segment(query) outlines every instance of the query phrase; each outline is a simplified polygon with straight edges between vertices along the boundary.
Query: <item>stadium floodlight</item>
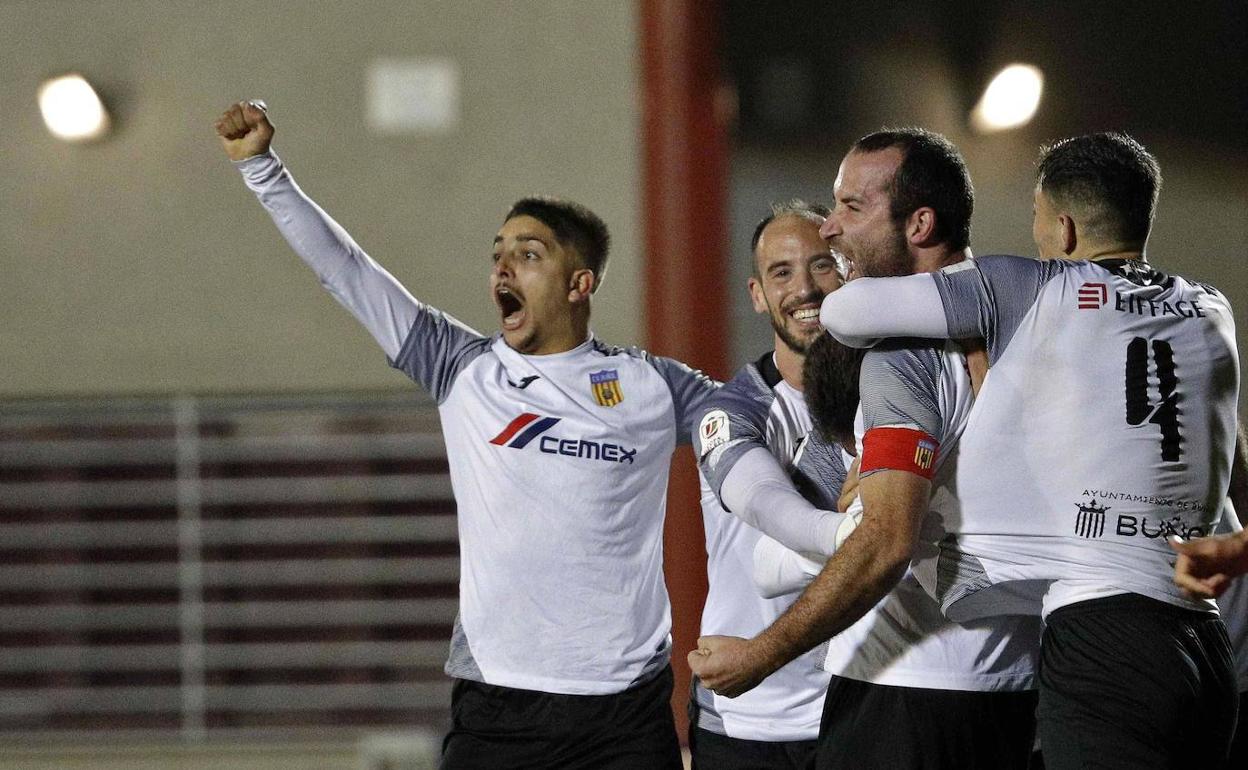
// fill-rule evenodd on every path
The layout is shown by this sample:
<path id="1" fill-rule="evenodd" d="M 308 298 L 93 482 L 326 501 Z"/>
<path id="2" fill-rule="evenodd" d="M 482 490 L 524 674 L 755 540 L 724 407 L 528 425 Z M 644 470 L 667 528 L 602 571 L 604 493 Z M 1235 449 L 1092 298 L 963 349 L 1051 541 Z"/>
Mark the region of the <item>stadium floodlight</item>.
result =
<path id="1" fill-rule="evenodd" d="M 108 131 L 110 124 L 109 114 L 95 90 L 84 77 L 75 72 L 47 80 L 39 86 L 38 103 L 46 126 L 53 135 L 66 141 L 81 142 L 100 138 Z"/>
<path id="2" fill-rule="evenodd" d="M 1035 66 L 1018 63 L 1005 67 L 993 78 L 971 114 L 971 126 L 982 134 L 1018 127 L 1029 122 L 1037 110 L 1043 90 L 1044 74 Z"/>

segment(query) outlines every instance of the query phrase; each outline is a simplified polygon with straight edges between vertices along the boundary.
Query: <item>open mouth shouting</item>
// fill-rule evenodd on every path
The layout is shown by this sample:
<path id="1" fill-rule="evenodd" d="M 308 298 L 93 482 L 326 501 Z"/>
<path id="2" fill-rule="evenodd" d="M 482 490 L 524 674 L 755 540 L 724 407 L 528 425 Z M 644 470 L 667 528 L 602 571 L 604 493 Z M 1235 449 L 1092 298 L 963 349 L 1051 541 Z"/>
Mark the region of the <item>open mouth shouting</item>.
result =
<path id="1" fill-rule="evenodd" d="M 524 302 L 521 296 L 508 287 L 500 285 L 495 290 L 494 295 L 495 301 L 500 310 L 502 329 L 507 330 L 514 330 L 520 327 L 524 320 L 525 316 Z"/>

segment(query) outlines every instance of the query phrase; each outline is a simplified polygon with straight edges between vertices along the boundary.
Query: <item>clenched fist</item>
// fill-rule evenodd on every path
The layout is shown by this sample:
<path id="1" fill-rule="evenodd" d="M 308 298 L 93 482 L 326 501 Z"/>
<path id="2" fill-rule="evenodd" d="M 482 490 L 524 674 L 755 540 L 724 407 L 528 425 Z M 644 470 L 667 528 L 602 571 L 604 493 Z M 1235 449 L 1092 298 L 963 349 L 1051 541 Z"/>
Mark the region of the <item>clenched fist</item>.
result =
<path id="1" fill-rule="evenodd" d="M 233 161 L 237 161 L 268 152 L 275 129 L 267 117 L 265 104 L 258 100 L 249 100 L 236 103 L 226 110 L 215 123 L 215 129 L 228 156 Z"/>

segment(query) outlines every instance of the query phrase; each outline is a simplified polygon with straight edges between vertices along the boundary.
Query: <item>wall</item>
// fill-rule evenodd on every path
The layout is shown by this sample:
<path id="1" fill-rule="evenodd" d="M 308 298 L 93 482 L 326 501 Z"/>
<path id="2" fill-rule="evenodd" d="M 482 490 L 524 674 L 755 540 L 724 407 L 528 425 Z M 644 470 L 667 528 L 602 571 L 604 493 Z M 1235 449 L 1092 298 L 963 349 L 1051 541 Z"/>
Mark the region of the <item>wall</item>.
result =
<path id="1" fill-rule="evenodd" d="M 5 0 L 0 12 L 0 202 L 0 396 L 23 396 L 406 387 L 406 379 L 389 369 L 370 337 L 324 293 L 282 240 L 228 163 L 213 136 L 212 121 L 232 100 L 265 97 L 278 130 L 275 145 L 302 185 L 414 293 L 486 332 L 498 322 L 485 288 L 491 240 L 512 200 L 538 191 L 586 202 L 611 224 L 616 246 L 603 292 L 595 298 L 595 330 L 607 340 L 632 343 L 640 333 L 636 29 L 633 4 L 603 0 L 408 2 L 402 0 L 245 2 Z M 372 134 L 364 121 L 366 71 L 371 60 L 382 57 L 449 57 L 460 65 L 462 123 L 451 134 L 391 137 Z M 88 146 L 72 146 L 50 138 L 40 119 L 34 96 L 42 78 L 69 70 L 85 72 L 115 106 L 117 129 L 111 139 Z"/>

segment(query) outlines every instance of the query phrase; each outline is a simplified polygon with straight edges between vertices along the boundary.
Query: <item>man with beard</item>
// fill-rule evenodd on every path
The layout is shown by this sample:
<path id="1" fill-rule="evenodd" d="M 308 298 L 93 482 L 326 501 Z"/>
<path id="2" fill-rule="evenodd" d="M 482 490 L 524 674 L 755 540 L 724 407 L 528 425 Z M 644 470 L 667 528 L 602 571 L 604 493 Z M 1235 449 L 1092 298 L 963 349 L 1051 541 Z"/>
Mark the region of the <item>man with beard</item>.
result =
<path id="1" fill-rule="evenodd" d="M 610 239 L 603 221 L 583 206 L 549 198 L 526 198 L 513 205 L 494 239 L 488 279 L 502 332 L 486 337 L 414 298 L 300 190 L 270 146 L 274 130 L 262 105 L 244 102 L 230 107 L 215 124 L 223 147 L 287 241 L 329 290 L 372 334 L 392 364 L 430 392 L 438 403 L 457 508 L 461 559 L 460 604 L 446 670 L 454 679 L 451 729 L 443 743 L 442 768 L 681 768 L 671 706 L 670 611 L 662 573 L 662 532 L 670 454 L 689 435 L 694 413 L 715 385 L 676 361 L 605 345 L 589 332 L 590 300 L 602 279 Z"/>
<path id="2" fill-rule="evenodd" d="M 961 438 L 957 482 L 961 507 L 944 521 L 950 537 L 940 542 L 941 578 L 936 595 L 949 617 L 979 617 L 1027 609 L 1045 617 L 1038 717 L 1046 767 L 1224 767 L 1234 726 L 1237 701 L 1229 641 L 1211 598 L 1184 594 L 1172 581 L 1174 555 L 1165 537 L 1199 538 L 1209 534 L 1227 495 L 1233 465 L 1239 373 L 1231 308 L 1225 296 L 1210 285 L 1159 271 L 1144 256 L 1161 182 L 1158 163 L 1136 140 L 1116 132 L 1064 139 L 1043 150 L 1038 167 L 1033 232 L 1042 260 L 996 255 L 928 275 L 867 281 L 824 307 L 824 321 L 843 341 L 900 334 L 984 338 L 993 366 L 976 403 L 975 425 Z M 888 312 L 853 318 L 855 310 L 884 307 Z"/>
<path id="3" fill-rule="evenodd" d="M 797 200 L 777 206 L 756 226 L 751 242 L 752 274 L 747 284 L 755 312 L 767 315 L 773 328 L 774 347 L 740 372 L 704 404 L 694 447 L 699 451 L 709 588 L 701 623 L 702 634 L 760 632 L 793 602 L 795 592 L 766 598 L 757 594 L 751 580 L 753 553 L 763 535 L 723 509 L 721 502 L 748 519 L 763 484 L 768 504 L 786 509 L 783 522 L 792 528 L 787 537 L 809 551 L 830 550 L 843 515 L 835 513 L 835 502 L 845 471 L 839 446 L 823 444 L 813 435 L 801 388 L 803 359 L 812 339 L 825 336 L 817 317 L 823 298 L 843 284 L 837 265 L 819 231 L 829 210 Z M 794 660 L 766 679 L 756 690 L 736 700 L 720 697 L 695 682 L 690 707 L 690 745 L 694 767 L 702 770 L 760 768 L 805 768 L 814 752 L 828 675 L 818 668 L 818 656 L 812 653 Z"/>
<path id="4" fill-rule="evenodd" d="M 824 667 L 834 673 L 825 702 L 816 766 L 820 768 L 882 767 L 897 768 L 1026 768 L 1034 734 L 1034 665 L 1039 626 L 1033 617 L 959 624 L 946 620 L 908 565 L 927 556 L 919 529 L 940 495 L 953 495 L 942 483 L 956 463 L 955 446 L 970 410 L 973 386 L 965 359 L 957 347 L 912 340 L 868 353 L 862 364 L 859 440 L 861 524 L 837 549 L 803 595 L 772 626 L 751 640 L 706 636 L 688 658 L 703 684 L 726 696 L 745 692 L 787 661 L 830 638 Z M 852 276 L 933 271 L 968 258 L 973 191 L 960 153 L 942 137 L 916 128 L 874 133 L 858 141 L 843 162 L 835 184 L 836 206 L 821 231 L 834 248 L 852 261 Z"/>

